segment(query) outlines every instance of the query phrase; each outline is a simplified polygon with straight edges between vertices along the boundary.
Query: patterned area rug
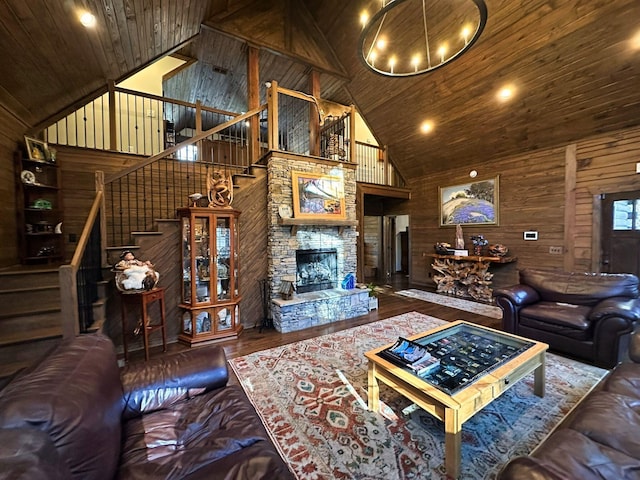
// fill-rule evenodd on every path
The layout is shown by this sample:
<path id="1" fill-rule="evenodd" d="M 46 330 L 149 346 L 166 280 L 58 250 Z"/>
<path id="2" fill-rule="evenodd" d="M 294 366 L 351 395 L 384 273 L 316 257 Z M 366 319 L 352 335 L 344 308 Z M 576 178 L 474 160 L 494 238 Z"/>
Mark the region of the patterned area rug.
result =
<path id="1" fill-rule="evenodd" d="M 445 478 L 443 462 L 444 434 L 442 423 L 420 409 L 404 417 L 402 411 L 411 403 L 381 383 L 380 392 L 384 415 L 366 410 L 367 362 L 362 353 L 405 336 L 441 325 L 444 321 L 416 312 L 412 312 L 347 330 L 267 350 L 230 360 L 232 367 L 271 435 L 298 478 L 323 480 L 344 479 L 375 480 L 434 479 Z M 463 425 L 461 479 L 492 479 L 509 458 L 530 452 L 605 374 L 604 370 L 548 353 L 546 373 L 546 395 L 542 399 L 533 394 L 533 373 L 522 380 Z"/>
<path id="2" fill-rule="evenodd" d="M 502 310 L 498 307 L 467 300 L 415 289 L 395 291 L 396 294 L 418 299 L 429 302 L 461 310 L 478 314 L 497 319 L 502 319 Z"/>

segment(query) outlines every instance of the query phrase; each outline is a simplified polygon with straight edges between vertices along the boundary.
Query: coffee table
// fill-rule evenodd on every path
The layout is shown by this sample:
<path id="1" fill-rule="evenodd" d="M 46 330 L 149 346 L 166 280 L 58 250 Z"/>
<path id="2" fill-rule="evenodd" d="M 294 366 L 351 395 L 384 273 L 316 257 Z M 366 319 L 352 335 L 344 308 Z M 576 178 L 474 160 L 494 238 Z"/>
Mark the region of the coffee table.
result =
<path id="1" fill-rule="evenodd" d="M 445 436 L 445 468 L 448 476 L 458 478 L 460 471 L 462 424 L 528 374 L 534 372 L 534 394 L 543 398 L 545 389 L 545 354 L 548 348 L 547 344 L 462 321 L 457 321 L 406 338 L 409 344 L 428 351 L 437 362 L 428 372 L 420 372 L 396 354 L 407 344 L 400 345 L 403 339 L 396 343 L 383 346 L 365 353 L 368 362 L 368 409 L 378 412 L 380 406 L 378 381 L 380 380 L 430 414 L 444 422 Z"/>

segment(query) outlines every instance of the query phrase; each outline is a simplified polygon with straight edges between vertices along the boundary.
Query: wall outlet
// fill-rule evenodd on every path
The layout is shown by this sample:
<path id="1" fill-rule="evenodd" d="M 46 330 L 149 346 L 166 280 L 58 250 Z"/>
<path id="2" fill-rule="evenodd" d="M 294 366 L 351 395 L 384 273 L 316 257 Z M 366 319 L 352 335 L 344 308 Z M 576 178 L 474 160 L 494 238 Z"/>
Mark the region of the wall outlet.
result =
<path id="1" fill-rule="evenodd" d="M 563 247 L 554 246 L 550 246 L 549 249 L 549 253 L 552 254 L 559 255 L 563 253 Z"/>

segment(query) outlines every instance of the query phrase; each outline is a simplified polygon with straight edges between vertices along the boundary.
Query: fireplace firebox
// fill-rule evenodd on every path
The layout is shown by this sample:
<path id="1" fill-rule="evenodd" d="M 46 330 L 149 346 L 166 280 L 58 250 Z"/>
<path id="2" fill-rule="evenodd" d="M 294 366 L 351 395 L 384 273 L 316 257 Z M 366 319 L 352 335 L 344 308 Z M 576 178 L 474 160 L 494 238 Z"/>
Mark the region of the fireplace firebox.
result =
<path id="1" fill-rule="evenodd" d="M 296 289 L 298 293 L 318 291 L 328 289 L 337 288 L 337 249 L 318 249 L 296 250 Z"/>

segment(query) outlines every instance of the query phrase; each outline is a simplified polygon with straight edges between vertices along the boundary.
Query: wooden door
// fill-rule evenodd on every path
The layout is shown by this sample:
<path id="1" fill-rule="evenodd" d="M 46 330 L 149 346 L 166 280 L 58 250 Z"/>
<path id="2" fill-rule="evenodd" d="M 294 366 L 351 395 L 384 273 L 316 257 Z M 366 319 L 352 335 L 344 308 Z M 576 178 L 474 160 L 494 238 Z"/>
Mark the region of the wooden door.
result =
<path id="1" fill-rule="evenodd" d="M 632 273 L 639 276 L 640 270 L 640 190 L 630 192 L 624 192 L 605 195 L 602 202 L 602 271 L 608 273 Z"/>

